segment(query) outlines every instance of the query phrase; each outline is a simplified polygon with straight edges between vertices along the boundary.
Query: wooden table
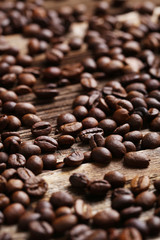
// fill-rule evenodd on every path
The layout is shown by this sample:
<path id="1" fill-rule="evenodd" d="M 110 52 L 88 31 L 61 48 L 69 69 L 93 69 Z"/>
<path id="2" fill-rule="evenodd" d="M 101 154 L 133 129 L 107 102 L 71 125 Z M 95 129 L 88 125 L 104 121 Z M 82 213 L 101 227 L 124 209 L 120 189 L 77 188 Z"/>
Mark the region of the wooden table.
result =
<path id="1" fill-rule="evenodd" d="M 107 166 L 90 163 L 83 164 L 79 167 L 75 169 L 71 168 L 66 168 L 62 170 L 57 170 L 44 172 L 40 175 L 48 182 L 49 187 L 47 192 L 45 196 L 46 199 L 54 192 L 58 190 L 63 190 L 71 192 L 76 198 L 81 197 L 78 193 L 71 191 L 69 182 L 68 180 L 70 175 L 75 172 L 84 173 L 91 179 L 102 179 L 104 174 L 110 170 L 117 170 L 121 172 L 125 175 L 127 179 L 127 183 L 136 175 L 148 175 L 152 180 L 159 176 L 160 166 L 160 148 L 153 150 L 145 150 L 144 152 L 150 157 L 151 161 L 150 165 L 147 169 L 141 170 L 130 169 L 123 166 L 122 160 L 114 160 Z M 60 114 L 65 112 L 72 111 L 72 103 L 75 97 L 81 94 L 82 90 L 80 84 L 77 84 L 65 87 L 60 89 L 60 95 L 56 97 L 54 101 L 49 103 L 43 103 L 37 100 L 33 94 L 28 94 L 20 97 L 20 101 L 25 101 L 33 103 L 36 106 L 38 115 L 44 120 L 48 121 L 52 124 L 53 128 L 51 136 L 56 137 L 55 133 L 56 125 L 56 119 Z M 90 12 L 97 1 L 92 0 L 71 0 L 65 1 L 59 0 L 55 1 L 51 0 L 46 0 L 45 3 L 46 7 L 58 9 L 61 5 L 69 5 L 74 6 L 78 3 L 86 3 Z M 72 63 L 76 61 L 80 61 L 85 56 L 89 56 L 90 52 L 86 50 L 86 46 L 84 45 L 81 50 L 71 53 L 64 59 L 63 63 Z M 26 47 L 28 40 L 23 38 L 21 35 L 17 34 L 11 36 L 7 36 L 8 41 L 13 45 L 19 46 L 22 52 L 26 53 Z M 68 155 L 69 153 L 78 149 L 84 152 L 90 149 L 89 147 L 81 144 L 82 143 L 75 143 L 71 149 L 59 151 L 56 153 L 58 161 L 62 161 L 64 157 Z M 17 232 L 17 226 L 4 226 L 0 228 L 0 232 L 10 232 L 15 240 L 23 240 L 27 239 L 27 233 Z M 93 200 L 91 203 L 94 212 L 104 209 L 110 205 L 109 196 L 103 200 L 95 203 Z M 24 140 L 32 140 L 33 138 L 30 129 L 23 128 L 19 131 L 23 141 Z M 35 58 L 38 65 L 43 63 L 44 55 L 43 54 Z M 144 219 L 151 215 L 152 210 L 142 213 L 142 219 Z M 100 81 L 98 85 L 100 89 L 105 83 L 105 81 Z M 80 23 L 78 27 L 85 29 L 86 25 L 81 23 Z M 68 34 L 68 37 L 73 34 L 74 30 L 72 33 Z M 77 29 L 77 25 L 73 27 L 73 31 L 75 28 Z M 154 0 L 154 2 L 159 2 L 159 0 Z M 37 83 L 41 85 L 44 83 Z M 83 195 L 82 197 L 87 201 Z M 151 184 L 151 190 L 153 187 Z"/>

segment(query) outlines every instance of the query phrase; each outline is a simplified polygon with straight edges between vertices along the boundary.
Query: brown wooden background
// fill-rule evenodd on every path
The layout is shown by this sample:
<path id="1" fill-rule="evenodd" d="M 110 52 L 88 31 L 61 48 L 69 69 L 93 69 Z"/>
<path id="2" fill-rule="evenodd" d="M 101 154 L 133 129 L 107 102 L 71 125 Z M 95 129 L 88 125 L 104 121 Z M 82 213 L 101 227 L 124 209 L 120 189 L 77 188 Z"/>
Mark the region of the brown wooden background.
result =
<path id="1" fill-rule="evenodd" d="M 48 198 L 51 194 L 53 192 L 60 190 L 70 191 L 68 179 L 72 172 L 82 172 L 86 174 L 91 179 L 102 179 L 105 173 L 110 170 L 117 170 L 125 174 L 128 181 L 136 175 L 147 175 L 151 178 L 151 182 L 155 178 L 160 175 L 160 148 L 158 148 L 154 150 L 145 150 L 146 154 L 150 157 L 151 161 L 150 166 L 146 169 L 142 170 L 128 169 L 124 167 L 121 160 L 117 161 L 113 161 L 107 166 L 89 163 L 84 164 L 79 167 L 75 169 L 67 168 L 63 170 L 56 170 L 42 173 L 41 176 L 48 182 L 49 188 L 45 198 Z M 56 121 L 57 116 L 64 112 L 72 111 L 72 103 L 75 97 L 79 95 L 82 91 L 80 84 L 76 84 L 60 89 L 60 95 L 56 97 L 54 102 L 48 103 L 37 102 L 33 94 L 30 94 L 20 97 L 20 100 L 27 101 L 32 103 L 36 106 L 38 115 L 44 120 L 48 121 L 53 125 L 53 130 L 51 136 L 55 137 Z M 90 13 L 92 9 L 97 1 L 93 0 L 56 0 L 58 1 L 50 0 L 46 0 L 45 3 L 46 7 L 51 8 L 57 9 L 61 6 L 66 5 L 74 6 L 78 3 L 84 3 L 88 6 L 88 10 Z M 81 50 L 70 54 L 65 58 L 64 63 L 71 63 L 76 61 L 80 61 L 84 56 L 88 56 L 91 54 L 86 49 L 85 44 Z M 27 239 L 27 233 L 17 232 L 17 226 L 4 226 L 0 228 L 0 232 L 8 232 L 12 233 L 13 239 L 18 240 L 23 240 Z M 21 35 L 17 34 L 16 35 L 8 36 L 7 38 L 10 43 L 14 46 L 15 45 L 20 47 L 22 52 L 26 52 L 27 39 L 24 39 Z M 72 151 L 78 149 L 84 152 L 89 149 L 88 147 L 78 143 L 68 150 L 59 151 L 56 153 L 58 161 L 62 161 L 64 157 Z M 105 208 L 110 205 L 109 197 L 107 196 L 104 200 L 97 202 L 92 201 L 91 204 L 94 211 L 100 210 Z M 30 129 L 23 129 L 19 131 L 23 140 L 32 140 Z M 43 63 L 44 56 L 43 55 L 36 57 L 37 65 Z M 142 218 L 144 219 L 151 215 L 152 211 L 148 211 L 144 214 L 142 214 Z M 85 29 L 85 24 L 79 24 L 73 27 Z M 101 81 L 99 84 L 99 88 L 105 84 L 105 81 Z M 81 196 L 76 193 L 70 192 L 76 197 Z M 160 3 L 159 0 L 154 0 L 155 3 Z M 139 2 L 139 0 L 134 0 L 134 2 Z"/>

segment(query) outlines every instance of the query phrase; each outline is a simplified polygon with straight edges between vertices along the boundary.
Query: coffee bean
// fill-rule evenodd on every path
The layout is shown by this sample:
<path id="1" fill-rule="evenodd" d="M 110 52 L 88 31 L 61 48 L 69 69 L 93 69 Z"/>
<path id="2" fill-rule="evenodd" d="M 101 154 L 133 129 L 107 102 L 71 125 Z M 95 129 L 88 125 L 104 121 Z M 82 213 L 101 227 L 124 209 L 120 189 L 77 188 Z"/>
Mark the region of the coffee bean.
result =
<path id="1" fill-rule="evenodd" d="M 24 214 L 25 210 L 22 204 L 18 203 L 13 203 L 11 204 L 7 207 L 4 209 L 4 213 L 5 219 L 8 224 L 16 224 L 14 223 L 18 222 L 19 218 Z"/>
<path id="2" fill-rule="evenodd" d="M 76 122 L 76 119 L 74 115 L 70 113 L 63 113 L 65 114 L 61 114 L 57 119 L 57 125 L 60 126 L 64 125 L 64 124 Z"/>
<path id="3" fill-rule="evenodd" d="M 89 98 L 87 95 L 80 95 L 76 97 L 73 102 L 73 107 L 80 106 L 85 106 L 86 108 Z"/>
<path id="4" fill-rule="evenodd" d="M 69 123 L 62 125 L 61 125 L 60 129 L 62 133 L 62 134 L 71 135 L 75 135 L 82 130 L 82 123 L 80 122 L 71 122 L 73 123 Z"/>
<path id="5" fill-rule="evenodd" d="M 13 136 L 16 136 L 20 138 L 20 136 L 18 132 L 10 131 L 8 132 L 4 132 L 1 134 L 1 138 L 3 142 L 7 137 Z"/>
<path id="6" fill-rule="evenodd" d="M 126 149 L 124 145 L 124 144 L 119 141 L 112 139 L 112 135 L 111 135 L 107 137 L 105 141 L 105 145 L 107 149 L 109 149 L 110 152 L 111 150 L 112 155 L 119 158 L 124 157 L 122 156 L 126 153 Z"/>
<path id="7" fill-rule="evenodd" d="M 93 149 L 91 155 L 92 160 L 96 162 L 101 163 L 107 164 L 111 161 L 112 157 L 112 155 L 110 151 L 106 148 L 102 147 L 97 147 Z"/>
<path id="8" fill-rule="evenodd" d="M 16 153 L 17 154 L 13 154 L 9 155 L 8 159 L 8 163 L 10 166 L 11 167 L 16 168 L 25 166 L 26 163 L 26 159 L 25 158 L 22 154 Z"/>
<path id="9" fill-rule="evenodd" d="M 48 62 L 48 63 L 56 65 L 59 65 L 62 60 L 63 60 L 64 56 L 64 55 L 60 50 L 53 48 L 49 50 L 46 52 L 46 59 Z"/>
<path id="10" fill-rule="evenodd" d="M 29 226 L 30 223 L 31 225 L 32 221 L 35 221 L 40 219 L 40 215 L 39 213 L 35 213 L 30 211 L 26 211 L 20 218 L 19 221 L 18 226 L 21 230 L 25 231 L 28 230 Z"/>
<path id="11" fill-rule="evenodd" d="M 40 197 L 44 195 L 47 190 L 48 186 L 48 185 L 45 181 L 45 180 L 39 177 L 30 177 L 32 178 L 28 178 L 25 182 L 25 185 L 24 186 L 26 190 L 27 193 L 31 196 L 36 197 Z"/>
<path id="12" fill-rule="evenodd" d="M 75 213 L 82 221 L 86 221 L 90 219 L 91 217 L 92 219 L 92 207 L 91 209 L 90 205 L 84 203 L 84 201 L 80 199 L 77 199 L 75 202 L 74 207 Z"/>
<path id="13" fill-rule="evenodd" d="M 71 207 L 73 204 L 74 203 L 72 195 L 69 194 L 69 193 L 61 191 L 57 192 L 54 192 L 51 196 L 50 201 L 53 206 L 53 207 L 57 208 L 62 206 L 66 206 Z"/>
<path id="14" fill-rule="evenodd" d="M 74 108 L 73 113 L 75 117 L 79 120 L 81 120 L 85 118 L 88 114 L 88 111 L 86 107 L 82 106 L 78 106 Z"/>
<path id="15" fill-rule="evenodd" d="M 137 206 L 138 207 L 134 206 L 130 206 L 132 207 L 125 208 L 120 212 L 121 218 L 126 220 L 126 219 L 139 217 L 139 216 L 142 212 L 143 209 L 141 208 L 143 207 Z"/>
<path id="16" fill-rule="evenodd" d="M 39 122 L 37 122 L 33 125 L 32 126 L 31 130 L 32 134 L 36 137 L 44 135 L 49 135 L 51 133 L 52 129 L 52 128 L 49 122 L 41 121 Z"/>
<path id="17" fill-rule="evenodd" d="M 45 221 L 39 221 L 35 220 L 30 223 L 29 224 L 29 230 L 32 238 L 38 239 L 42 239 L 42 238 L 46 240 L 51 238 L 50 237 L 53 235 L 53 229 L 51 225 Z"/>
<path id="18" fill-rule="evenodd" d="M 23 168 L 19 167 L 17 170 L 17 173 L 21 180 L 26 181 L 26 180 L 35 176 L 34 173 L 27 168 Z"/>
<path id="19" fill-rule="evenodd" d="M 71 135 L 63 135 L 58 138 L 58 143 L 61 148 L 68 148 L 72 146 L 75 142 L 74 136 L 73 138 Z"/>
<path id="20" fill-rule="evenodd" d="M 117 171 L 111 171 L 109 172 L 104 175 L 104 179 L 106 180 L 111 184 L 112 188 L 123 187 L 125 185 L 126 179 L 124 175 Z"/>
<path id="21" fill-rule="evenodd" d="M 74 173 L 70 176 L 69 180 L 73 188 L 74 187 L 80 188 L 84 188 L 89 184 L 89 180 L 86 175 L 79 173 Z"/>
<path id="22" fill-rule="evenodd" d="M 9 193 L 14 192 L 20 190 L 22 190 L 24 185 L 22 181 L 18 179 L 9 179 L 6 185 L 7 192 Z"/>
<path id="23" fill-rule="evenodd" d="M 141 234 L 144 239 L 147 235 L 148 233 L 148 228 L 146 222 L 143 221 L 137 218 L 132 218 L 130 219 L 125 222 L 125 226 L 128 227 L 132 227 L 137 229 Z"/>
<path id="24" fill-rule="evenodd" d="M 129 207 L 134 204 L 134 200 L 135 201 L 133 196 L 128 194 L 121 194 L 118 196 L 114 197 L 114 199 L 112 201 L 112 208 L 118 210 L 123 209 L 127 207 Z"/>
<path id="25" fill-rule="evenodd" d="M 72 214 L 72 212 L 71 208 L 67 207 L 63 206 L 65 207 L 60 207 L 56 209 L 55 214 L 56 214 L 56 218 L 62 216 Z"/>
<path id="26" fill-rule="evenodd" d="M 95 196 L 105 196 L 108 191 L 111 187 L 110 183 L 108 181 L 104 180 L 98 180 L 90 182 L 87 188 L 89 194 Z"/>
<path id="27" fill-rule="evenodd" d="M 159 129 L 160 117 L 158 116 L 156 117 L 151 121 L 150 125 L 150 129 L 153 131 L 159 131 L 160 127 Z"/>
<path id="28" fill-rule="evenodd" d="M 90 148 L 93 149 L 97 147 L 104 147 L 105 145 L 105 140 L 103 136 L 99 134 L 96 134 L 92 136 L 91 137 L 89 141 Z"/>
<path id="29" fill-rule="evenodd" d="M 0 93 L 0 99 L 1 99 L 3 103 L 9 101 L 17 102 L 18 98 L 17 94 L 14 92 L 10 90 L 11 91 L 7 91 Z"/>
<path id="30" fill-rule="evenodd" d="M 21 102 L 19 103 L 17 103 L 14 110 L 15 110 L 15 114 L 20 117 L 22 117 L 26 114 L 30 114 L 28 113 L 34 114 L 36 113 L 36 109 L 35 108 L 31 103 L 23 102 L 23 103 Z"/>
<path id="31" fill-rule="evenodd" d="M 96 63 L 93 58 L 89 57 L 85 58 L 82 60 L 82 63 L 86 71 L 90 72 L 94 72 L 96 69 L 97 68 Z"/>
<path id="32" fill-rule="evenodd" d="M 53 169 L 56 167 L 57 160 L 55 156 L 52 154 L 45 154 L 47 155 L 43 155 L 42 158 L 44 169 L 52 170 Z"/>
<path id="33" fill-rule="evenodd" d="M 14 113 L 14 109 L 16 105 L 16 102 L 12 101 L 8 101 L 4 103 L 3 102 L 2 111 L 3 113 L 8 114 L 6 115 L 13 114 Z"/>
<path id="34" fill-rule="evenodd" d="M 93 117 L 86 117 L 88 118 L 84 118 L 82 121 L 82 124 L 84 129 L 94 128 L 98 126 L 98 121 Z"/>
<path id="35" fill-rule="evenodd" d="M 33 155 L 39 155 L 41 154 L 41 150 L 40 147 L 29 142 L 23 142 L 20 144 L 19 151 L 19 152 L 27 158 L 28 158 Z"/>
<path id="36" fill-rule="evenodd" d="M 103 129 L 106 135 L 107 134 L 108 135 L 112 133 L 117 127 L 117 125 L 115 121 L 111 119 L 104 119 L 105 120 L 101 120 L 99 123 L 99 127 Z"/>
<path id="37" fill-rule="evenodd" d="M 18 75 L 18 81 L 19 85 L 22 84 L 22 85 L 26 85 L 30 87 L 33 87 L 35 85 L 36 81 L 36 79 L 33 74 L 26 73 L 22 73 Z"/>
<path id="38" fill-rule="evenodd" d="M 27 194 L 23 191 L 15 191 L 11 196 L 12 202 L 14 202 L 22 204 L 24 206 L 28 206 L 30 203 L 30 199 L 28 195 L 29 194 Z"/>
<path id="39" fill-rule="evenodd" d="M 132 227 L 127 227 L 129 228 L 125 228 L 122 232 L 119 237 L 120 240 L 134 240 L 132 239 L 142 240 L 142 238 L 141 234 L 136 228 Z"/>
<path id="40" fill-rule="evenodd" d="M 120 216 L 118 212 L 112 209 L 106 209 L 108 210 L 103 210 L 95 214 L 93 218 L 93 224 L 94 226 L 106 229 L 108 228 L 115 227 L 115 225 L 119 222 L 120 218 Z"/>
<path id="41" fill-rule="evenodd" d="M 7 127 L 9 120 L 8 121 L 8 116 L 6 115 L 1 115 L 0 118 L 0 124 L 1 124 L 0 128 L 0 132 L 1 132 Z"/>
<path id="42" fill-rule="evenodd" d="M 34 144 L 38 145 L 40 147 L 42 152 L 54 152 L 57 148 L 58 144 L 56 140 L 54 138 L 46 136 L 40 136 L 36 138 L 34 142 Z"/>
<path id="43" fill-rule="evenodd" d="M 43 99 L 51 99 L 55 97 L 59 94 L 59 91 L 56 89 L 49 88 L 45 87 L 41 88 L 35 88 L 34 91 L 35 94 L 38 98 Z"/>
<path id="44" fill-rule="evenodd" d="M 86 236 L 86 232 L 90 230 L 89 226 L 88 226 L 84 224 L 79 224 L 75 226 L 68 232 L 67 236 L 69 240 L 72 240 L 70 239 L 74 240 L 78 239 L 82 237 L 82 238 Z"/>
<path id="45" fill-rule="evenodd" d="M 130 141 L 136 144 L 139 143 L 142 138 L 142 133 L 139 131 L 135 131 L 137 130 L 126 133 L 124 137 L 125 141 Z"/>
<path id="46" fill-rule="evenodd" d="M 8 169 L 7 169 L 3 171 L 2 176 L 8 180 L 8 179 L 13 178 L 16 176 L 16 170 L 12 168 Z"/>
<path id="47" fill-rule="evenodd" d="M 156 200 L 156 197 L 154 193 L 147 191 L 145 191 L 143 192 L 138 195 L 137 196 L 135 200 L 135 203 L 140 206 L 144 209 L 148 209 L 152 208 Z"/>
<path id="48" fill-rule="evenodd" d="M 10 203 L 10 199 L 5 195 L 6 194 L 0 193 L 0 210 L 2 210 L 7 207 Z"/>
<path id="49" fill-rule="evenodd" d="M 124 141 L 123 143 L 126 149 L 126 152 L 132 152 L 136 151 L 136 147 L 134 143 L 130 141 Z"/>
<path id="50" fill-rule="evenodd" d="M 149 229 L 149 235 L 151 236 L 155 236 L 159 234 L 160 230 L 159 231 L 160 223 L 160 218 L 156 216 L 154 216 L 152 217 L 147 220 L 147 224 Z"/>
<path id="51" fill-rule="evenodd" d="M 81 63 L 74 63 L 72 64 L 67 64 L 63 66 L 61 70 L 62 72 L 62 76 L 65 78 L 72 79 L 70 80 L 78 78 L 81 73 L 83 72 L 84 68 Z"/>
<path id="52" fill-rule="evenodd" d="M 6 179 L 2 176 L 0 174 L 0 191 L 1 193 L 5 192 L 7 183 Z"/>
<path id="53" fill-rule="evenodd" d="M 29 157 L 26 163 L 26 167 L 32 171 L 35 175 L 37 175 L 41 173 L 43 169 L 43 162 L 42 160 L 39 156 L 35 155 L 31 155 L 33 156 Z"/>
<path id="54" fill-rule="evenodd" d="M 133 178 L 131 182 L 131 189 L 133 193 L 137 194 L 144 191 L 148 189 L 150 184 L 150 180 L 148 176 L 137 176 Z"/>
<path id="55" fill-rule="evenodd" d="M 128 110 L 127 110 L 123 108 L 116 110 L 113 115 L 113 120 L 115 120 L 117 124 L 123 124 L 127 121 L 129 117 L 129 114 Z"/>
<path id="56" fill-rule="evenodd" d="M 104 133 L 102 129 L 97 127 L 95 128 L 91 128 L 83 130 L 80 132 L 79 136 L 81 140 L 81 141 L 86 142 L 88 142 L 90 138 L 96 134 L 98 134 L 103 135 Z"/>
<path id="57" fill-rule="evenodd" d="M 146 155 L 146 154 L 138 152 L 128 152 L 130 153 L 126 153 L 124 157 L 124 164 L 129 167 L 136 168 L 144 168 L 148 167 L 150 160 Z"/>
<path id="58" fill-rule="evenodd" d="M 28 113 L 30 114 L 25 114 L 22 118 L 22 122 L 25 126 L 29 127 L 33 127 L 31 126 L 34 125 L 36 123 L 41 121 L 41 118 L 34 114 L 32 114 Z"/>
<path id="59" fill-rule="evenodd" d="M 56 218 L 53 222 L 53 227 L 58 234 L 59 232 L 59 234 L 63 232 L 63 233 L 69 230 L 74 226 L 77 224 L 78 220 L 76 216 L 72 214 L 67 215 Z"/>
<path id="60" fill-rule="evenodd" d="M 156 148 L 160 146 L 160 135 L 158 133 L 154 132 L 150 133 L 147 133 L 142 139 L 142 148 L 144 149 L 148 149 L 146 148 L 152 149 Z"/>
<path id="61" fill-rule="evenodd" d="M 106 114 L 99 108 L 95 107 L 92 107 L 89 112 L 89 116 L 94 118 L 98 120 L 96 121 L 100 121 L 106 118 Z"/>
<path id="62" fill-rule="evenodd" d="M 43 209 L 49 209 L 53 210 L 52 204 L 47 200 L 41 199 L 37 202 L 35 210 L 37 212 L 39 212 Z"/>
<path id="63" fill-rule="evenodd" d="M 142 128 L 143 124 L 143 119 L 137 114 L 131 114 L 133 115 L 129 115 L 131 116 L 129 117 L 127 122 L 129 123 L 131 129 L 134 130 L 138 130 Z"/>
<path id="64" fill-rule="evenodd" d="M 93 77 L 92 75 L 88 73 L 83 73 L 85 74 L 82 74 L 80 82 L 82 87 L 86 90 L 90 90 L 98 88 L 97 87 L 97 82 Z"/>
<path id="65" fill-rule="evenodd" d="M 11 131 L 13 130 L 14 131 L 18 130 L 21 126 L 21 121 L 16 117 L 12 115 L 11 115 L 9 116 L 8 117 L 8 123 L 7 128 L 10 132 Z"/>
<path id="66" fill-rule="evenodd" d="M 124 124 L 116 128 L 113 133 L 116 134 L 122 135 L 122 136 L 129 132 L 130 128 L 129 124 L 127 123 L 125 124 Z"/>
<path id="67" fill-rule="evenodd" d="M 82 152 L 74 152 L 72 153 L 66 157 L 64 158 L 64 162 L 67 166 L 74 167 L 79 166 L 84 160 L 84 156 Z"/>
<path id="68" fill-rule="evenodd" d="M 9 136 L 11 137 L 7 137 L 4 141 L 3 143 L 4 145 L 5 150 L 10 153 L 14 153 L 19 152 L 19 151 L 21 140 L 19 137 L 15 136 Z"/>

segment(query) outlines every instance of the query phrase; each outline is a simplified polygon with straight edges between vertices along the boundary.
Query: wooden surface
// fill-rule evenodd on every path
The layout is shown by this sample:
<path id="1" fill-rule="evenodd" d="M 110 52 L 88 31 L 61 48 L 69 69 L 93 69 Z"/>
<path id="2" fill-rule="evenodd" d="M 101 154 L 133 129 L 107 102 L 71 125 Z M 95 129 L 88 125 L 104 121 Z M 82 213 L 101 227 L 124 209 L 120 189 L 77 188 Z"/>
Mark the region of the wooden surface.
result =
<path id="1" fill-rule="evenodd" d="M 42 173 L 41 176 L 48 182 L 49 188 L 45 196 L 46 199 L 54 192 L 58 190 L 63 190 L 71 192 L 76 198 L 81 197 L 78 193 L 71 191 L 69 182 L 68 180 L 70 175 L 74 172 L 82 172 L 86 174 L 90 179 L 102 179 L 105 173 L 110 170 L 117 170 L 125 174 L 128 183 L 135 175 L 148 175 L 152 180 L 158 176 L 159 176 L 160 166 L 160 148 L 153 150 L 144 150 L 151 160 L 150 165 L 147 169 L 141 170 L 129 169 L 124 167 L 122 160 L 117 161 L 114 160 L 107 166 L 89 163 L 83 164 L 79 167 L 75 169 L 71 168 L 66 168 L 62 170 L 56 170 Z M 20 97 L 20 101 L 25 101 L 33 103 L 36 107 L 38 115 L 44 120 L 48 121 L 53 125 L 53 130 L 51 136 L 56 137 L 55 133 L 56 125 L 56 119 L 58 115 L 65 112 L 72 111 L 72 103 L 75 97 L 81 94 L 82 90 L 80 84 L 73 85 L 60 89 L 60 95 L 56 97 L 53 102 L 47 103 L 38 102 L 33 94 L 23 95 L 25 96 Z M 58 8 L 59 6 L 67 4 L 73 6 L 78 3 L 86 3 L 89 7 L 90 11 L 96 1 L 90 0 L 81 0 L 56 1 L 48 0 L 44 2 L 48 8 Z M 81 50 L 70 54 L 65 58 L 64 63 L 79 61 L 85 56 L 89 56 L 90 54 L 84 45 Z M 27 239 L 27 233 L 17 232 L 16 226 L 4 226 L 0 228 L 0 232 L 10 232 L 15 240 L 23 240 Z M 62 161 L 64 157 L 70 153 L 70 152 L 78 149 L 84 152 L 90 148 L 80 143 L 75 143 L 71 149 L 67 150 L 59 151 L 56 153 L 58 161 Z M 28 40 L 17 34 L 18 35 L 8 36 L 7 38 L 9 42 L 13 45 L 20 46 L 22 52 L 26 52 L 26 46 Z M 108 196 L 104 200 L 97 202 L 92 201 L 90 204 L 92 205 L 93 211 L 104 209 L 108 206 L 110 206 L 110 201 Z M 33 140 L 30 129 L 23 128 L 19 131 L 23 141 L 24 140 Z M 86 25 L 80 23 L 77 27 L 77 25 L 72 28 L 72 33 L 68 34 L 75 34 L 75 30 L 80 29 L 86 30 Z M 44 58 L 43 54 L 35 58 L 38 65 L 42 63 Z M 146 218 L 150 215 L 152 211 L 148 211 L 144 214 L 142 214 L 142 218 Z M 105 83 L 105 81 L 101 81 L 98 85 L 100 89 Z M 85 196 L 82 197 L 87 201 Z"/>

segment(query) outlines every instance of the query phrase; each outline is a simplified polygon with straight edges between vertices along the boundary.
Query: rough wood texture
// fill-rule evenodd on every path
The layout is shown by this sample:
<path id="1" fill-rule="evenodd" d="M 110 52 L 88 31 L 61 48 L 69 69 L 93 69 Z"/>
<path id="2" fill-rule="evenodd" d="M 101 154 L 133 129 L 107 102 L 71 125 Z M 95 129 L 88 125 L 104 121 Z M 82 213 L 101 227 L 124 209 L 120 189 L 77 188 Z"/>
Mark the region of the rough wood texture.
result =
<path id="1" fill-rule="evenodd" d="M 72 172 L 82 172 L 86 174 L 91 179 L 102 179 L 105 173 L 110 170 L 117 170 L 125 174 L 129 184 L 130 179 L 136 175 L 148 175 L 152 180 L 159 175 L 160 163 L 159 157 L 160 155 L 160 148 L 153 150 L 145 150 L 146 154 L 151 158 L 150 166 L 146 169 L 142 170 L 128 169 L 123 166 L 122 160 L 114 160 L 107 166 L 89 163 L 81 165 L 81 166 L 75 169 L 71 168 L 67 168 L 63 170 L 60 170 L 45 172 L 40 175 L 48 182 L 49 188 L 45 198 L 48 198 L 52 192 L 59 190 L 65 190 L 70 192 L 76 197 L 82 196 L 77 192 L 70 191 L 69 183 L 68 179 Z M 20 100 L 29 102 L 34 103 L 37 109 L 38 116 L 45 120 L 49 121 L 53 126 L 53 130 L 51 136 L 55 137 L 56 119 L 58 115 L 64 112 L 71 111 L 73 99 L 82 92 L 80 84 L 77 84 L 60 89 L 60 95 L 56 97 L 54 102 L 45 103 L 40 101 L 36 100 L 33 94 L 30 94 L 20 97 Z M 46 0 L 45 5 L 49 8 L 54 8 L 56 9 L 60 6 L 67 4 L 74 6 L 78 3 L 86 3 L 90 12 L 96 1 L 90 0 L 78 0 L 58 1 Z M 81 50 L 70 54 L 65 58 L 64 63 L 71 63 L 76 61 L 80 61 L 84 56 L 88 56 L 90 54 L 84 46 Z M 7 231 L 11 233 L 14 239 L 19 240 L 23 240 L 27 239 L 27 233 L 17 232 L 17 226 L 4 226 L 0 228 L 0 232 L 5 232 Z M 14 45 L 19 46 L 22 52 L 26 52 L 26 46 L 28 40 L 17 34 L 12 36 L 8 36 L 7 38 L 10 43 Z M 56 153 L 58 161 L 62 161 L 64 157 L 70 153 L 70 152 L 78 149 L 84 152 L 89 149 L 88 147 L 78 143 L 68 150 L 59 151 Z M 92 206 L 94 211 L 107 208 L 106 207 L 110 205 L 110 203 L 108 195 L 105 199 L 97 202 L 92 201 L 90 202 Z M 21 128 L 20 133 L 23 140 L 33 140 L 30 129 Z M 44 56 L 43 55 L 36 57 L 37 65 L 43 63 Z M 148 217 L 151 213 L 151 211 L 147 211 L 141 216 L 144 218 Z M 80 26 L 85 29 L 86 25 L 81 24 L 75 28 L 79 29 Z M 101 81 L 99 84 L 99 88 L 105 84 L 105 81 Z M 87 201 L 88 201 L 83 195 L 82 197 Z M 154 2 L 159 2 L 159 0 Z"/>

